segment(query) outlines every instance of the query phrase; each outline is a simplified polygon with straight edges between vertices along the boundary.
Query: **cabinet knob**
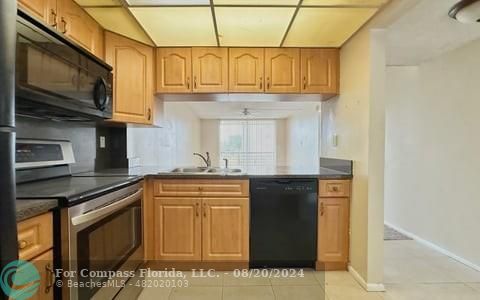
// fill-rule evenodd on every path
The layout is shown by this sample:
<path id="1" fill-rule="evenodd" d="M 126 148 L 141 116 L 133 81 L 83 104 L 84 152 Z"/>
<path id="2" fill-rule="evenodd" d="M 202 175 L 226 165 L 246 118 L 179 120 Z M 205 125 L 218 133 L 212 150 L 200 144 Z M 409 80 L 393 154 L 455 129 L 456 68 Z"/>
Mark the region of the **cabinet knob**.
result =
<path id="1" fill-rule="evenodd" d="M 200 213 L 199 212 L 200 206 L 199 208 L 200 204 L 198 202 L 195 204 L 196 208 L 196 216 L 198 217 Z"/>
<path id="2" fill-rule="evenodd" d="M 151 120 L 152 116 L 152 112 L 151 108 L 148 108 L 147 113 L 147 117 L 149 121 Z"/>
<path id="3" fill-rule="evenodd" d="M 186 81 L 187 85 L 187 89 L 190 89 L 190 77 L 187 77 L 187 83 Z"/>
<path id="4" fill-rule="evenodd" d="M 259 82 L 260 82 L 259 85 L 259 89 L 262 90 L 263 88 L 263 77 L 260 77 Z"/>
<path id="5" fill-rule="evenodd" d="M 195 75 L 194 78 L 194 84 L 193 88 L 196 89 L 197 89 L 197 79 Z"/>
<path id="6" fill-rule="evenodd" d="M 207 216 L 207 211 L 208 207 L 206 203 L 204 203 L 203 206 L 203 213 L 205 219 Z"/>
<path id="7" fill-rule="evenodd" d="M 323 216 L 324 214 L 324 210 L 325 210 L 324 206 L 324 202 L 321 202 L 320 205 L 320 215 Z"/>
<path id="8" fill-rule="evenodd" d="M 57 15 L 55 10 L 53 9 L 51 9 L 50 16 L 50 22 L 49 22 L 51 26 L 56 27 L 57 27 Z"/>
<path id="9" fill-rule="evenodd" d="M 303 79 L 303 90 L 307 89 L 306 88 L 307 84 L 306 76 L 304 76 Z"/>
<path id="10" fill-rule="evenodd" d="M 268 91 L 270 88 L 270 79 L 271 78 L 267 77 L 267 86 L 266 87 Z"/>
<path id="11" fill-rule="evenodd" d="M 29 244 L 26 240 L 20 240 L 18 243 L 18 248 L 21 250 L 25 249 Z"/>
<path id="12" fill-rule="evenodd" d="M 52 288 L 54 284 L 54 280 L 55 276 L 54 275 L 54 271 L 50 263 L 49 263 L 45 266 L 46 280 L 45 294 L 48 294 Z"/>
<path id="13" fill-rule="evenodd" d="M 61 19 L 61 23 L 63 24 L 63 28 L 61 32 L 64 34 L 67 33 L 67 23 L 64 18 L 63 16 Z"/>

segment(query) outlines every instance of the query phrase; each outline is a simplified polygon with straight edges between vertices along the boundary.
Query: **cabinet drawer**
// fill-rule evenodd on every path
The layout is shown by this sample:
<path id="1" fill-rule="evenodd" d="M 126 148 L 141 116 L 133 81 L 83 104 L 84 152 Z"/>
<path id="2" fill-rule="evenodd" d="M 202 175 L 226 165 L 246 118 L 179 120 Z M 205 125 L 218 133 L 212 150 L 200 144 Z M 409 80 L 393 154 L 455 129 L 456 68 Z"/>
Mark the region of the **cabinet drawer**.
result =
<path id="1" fill-rule="evenodd" d="M 19 258 L 23 260 L 29 260 L 53 247 L 53 240 L 52 217 L 52 213 L 47 213 L 21 222 L 17 224 L 18 237 Z"/>
<path id="2" fill-rule="evenodd" d="M 194 196 L 209 197 L 248 197 L 249 193 L 249 184 L 248 180 L 157 180 L 154 184 L 154 196 L 175 196 L 190 197 Z"/>
<path id="3" fill-rule="evenodd" d="M 350 181 L 348 180 L 320 180 L 319 183 L 319 196 L 322 197 L 350 197 Z"/>

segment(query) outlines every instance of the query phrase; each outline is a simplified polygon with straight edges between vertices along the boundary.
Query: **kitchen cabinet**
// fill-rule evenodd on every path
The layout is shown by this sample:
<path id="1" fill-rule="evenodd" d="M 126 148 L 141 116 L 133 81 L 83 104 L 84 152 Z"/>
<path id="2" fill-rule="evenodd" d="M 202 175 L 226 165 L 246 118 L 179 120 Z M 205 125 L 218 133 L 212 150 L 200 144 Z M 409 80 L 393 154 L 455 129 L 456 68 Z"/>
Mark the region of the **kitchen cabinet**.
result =
<path id="1" fill-rule="evenodd" d="M 201 199 L 193 198 L 157 198 L 154 200 L 155 212 L 155 251 L 157 260 L 171 260 L 178 261 L 182 260 L 197 261 L 201 261 L 201 220 L 200 211 Z"/>
<path id="2" fill-rule="evenodd" d="M 157 48 L 156 53 L 156 92 L 161 93 L 191 93 L 192 89 L 192 84 L 191 80 L 192 76 L 192 68 L 191 64 L 192 58 L 191 48 Z"/>
<path id="3" fill-rule="evenodd" d="M 264 48 L 229 48 L 229 92 L 264 93 Z"/>
<path id="4" fill-rule="evenodd" d="M 76 3 L 72 0 L 18 0 L 19 7 L 29 14 L 44 22 L 44 23 L 53 27 L 79 45 L 97 56 L 103 58 L 104 44 L 103 40 L 104 30 L 92 17 Z"/>
<path id="5" fill-rule="evenodd" d="M 47 213 L 28 219 L 22 221 L 17 224 L 18 238 L 18 243 L 19 259 L 28 261 L 34 265 L 39 272 L 40 278 L 38 291 L 31 297 L 25 298 L 39 300 L 50 300 L 54 299 L 53 293 L 54 285 L 53 244 L 53 224 L 52 213 Z M 22 298 L 19 294 L 19 299 Z"/>
<path id="6" fill-rule="evenodd" d="M 265 90 L 268 93 L 300 93 L 300 49 L 296 48 L 265 48 L 265 77 L 266 75 Z"/>
<path id="7" fill-rule="evenodd" d="M 302 93 L 333 94 L 337 94 L 339 87 L 339 51 L 336 49 L 301 49 L 301 75 L 302 85 L 301 91 Z"/>
<path id="8" fill-rule="evenodd" d="M 28 13 L 28 14 L 53 27 L 57 27 L 57 0 L 18 0 L 18 7 Z"/>
<path id="9" fill-rule="evenodd" d="M 346 180 L 320 180 L 319 190 L 318 211 L 317 264 L 317 270 L 346 270 L 348 262 L 349 252 L 349 239 L 350 181 Z"/>
<path id="10" fill-rule="evenodd" d="M 228 49 L 226 48 L 210 47 L 212 48 L 192 48 L 192 58 L 193 80 L 193 93 L 222 93 L 228 91 Z"/>
<path id="11" fill-rule="evenodd" d="M 185 262 L 246 263 L 249 259 L 249 215 L 248 180 L 200 180 L 191 179 L 185 180 L 165 179 L 163 180 L 152 180 L 147 183 L 146 202 L 146 237 L 154 240 L 153 247 L 147 246 L 146 256 L 162 262 Z M 153 213 L 148 212 L 150 206 Z"/>
<path id="12" fill-rule="evenodd" d="M 212 198 L 208 199 L 202 199 L 203 211 L 202 233 L 203 243 L 202 259 L 205 261 L 248 261 L 249 257 L 249 203 L 248 198 L 228 198 L 224 199 L 218 198 Z"/>
<path id="13" fill-rule="evenodd" d="M 105 61 L 113 67 L 113 121 L 132 123 L 148 124 L 152 124 L 153 120 L 153 113 L 152 109 L 153 103 L 153 69 L 154 59 L 153 48 L 116 34 L 110 32 L 106 32 L 105 39 Z"/>

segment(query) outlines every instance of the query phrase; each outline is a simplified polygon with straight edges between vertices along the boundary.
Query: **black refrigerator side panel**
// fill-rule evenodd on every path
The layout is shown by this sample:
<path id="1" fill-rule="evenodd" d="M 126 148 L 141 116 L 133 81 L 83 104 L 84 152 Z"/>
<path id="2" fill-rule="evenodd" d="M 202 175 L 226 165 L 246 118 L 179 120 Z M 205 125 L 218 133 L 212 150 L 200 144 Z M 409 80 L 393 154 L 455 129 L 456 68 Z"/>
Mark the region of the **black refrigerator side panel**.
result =
<path id="1" fill-rule="evenodd" d="M 0 3 L 0 127 L 15 127 L 15 113 L 14 109 L 15 103 L 15 66 L 16 44 L 16 13 L 17 11 L 16 0 L 1 0 Z"/>
<path id="2" fill-rule="evenodd" d="M 0 270 L 3 270 L 4 266 L 18 258 L 16 217 L 15 202 L 16 197 L 15 192 L 14 147 L 15 149 L 15 133 L 0 132 L 0 216 Z M 0 299 L 7 299 L 3 292 L 0 290 Z"/>

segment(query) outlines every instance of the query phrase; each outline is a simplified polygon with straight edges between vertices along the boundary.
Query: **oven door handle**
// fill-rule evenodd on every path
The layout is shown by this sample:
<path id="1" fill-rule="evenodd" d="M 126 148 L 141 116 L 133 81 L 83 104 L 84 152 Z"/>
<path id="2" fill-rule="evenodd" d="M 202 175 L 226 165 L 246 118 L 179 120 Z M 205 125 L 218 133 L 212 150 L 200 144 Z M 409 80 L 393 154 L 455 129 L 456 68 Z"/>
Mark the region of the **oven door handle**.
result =
<path id="1" fill-rule="evenodd" d="M 140 188 L 138 191 L 123 199 L 113 203 L 107 206 L 96 209 L 92 211 L 76 217 L 72 217 L 71 221 L 74 226 L 82 225 L 83 224 L 102 217 L 112 213 L 133 203 L 141 198 L 143 192 L 143 188 Z"/>

